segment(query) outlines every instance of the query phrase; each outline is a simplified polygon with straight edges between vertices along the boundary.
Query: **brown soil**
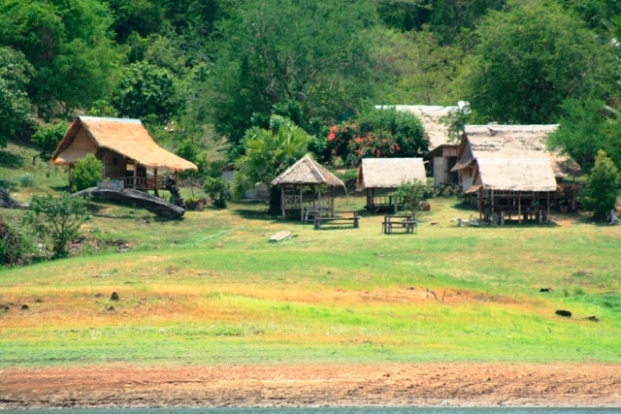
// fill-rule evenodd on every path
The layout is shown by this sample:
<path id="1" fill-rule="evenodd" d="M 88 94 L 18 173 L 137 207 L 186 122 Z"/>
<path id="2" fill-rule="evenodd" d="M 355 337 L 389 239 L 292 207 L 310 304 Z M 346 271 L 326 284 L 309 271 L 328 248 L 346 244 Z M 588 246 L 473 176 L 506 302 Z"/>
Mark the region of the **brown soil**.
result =
<path id="1" fill-rule="evenodd" d="M 0 409 L 27 408 L 91 407 L 211 407 L 234 406 L 460 406 L 578 406 L 621 407 L 621 364 L 493 364 L 471 363 L 439 364 L 331 365 L 267 366 L 136 367 L 121 365 L 37 368 L 8 368 L 0 370 Z"/>

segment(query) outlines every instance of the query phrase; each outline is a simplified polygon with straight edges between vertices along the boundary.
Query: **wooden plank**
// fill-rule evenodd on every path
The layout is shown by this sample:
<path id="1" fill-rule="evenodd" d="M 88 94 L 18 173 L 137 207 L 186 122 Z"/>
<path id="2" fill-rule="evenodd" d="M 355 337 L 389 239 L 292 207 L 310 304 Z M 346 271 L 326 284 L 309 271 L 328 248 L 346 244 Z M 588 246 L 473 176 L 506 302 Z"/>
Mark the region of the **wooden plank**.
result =
<path id="1" fill-rule="evenodd" d="M 291 238 L 292 234 L 291 232 L 285 231 L 280 231 L 282 232 L 278 232 L 270 237 L 269 242 L 273 242 L 274 243 L 286 240 L 290 238 Z"/>

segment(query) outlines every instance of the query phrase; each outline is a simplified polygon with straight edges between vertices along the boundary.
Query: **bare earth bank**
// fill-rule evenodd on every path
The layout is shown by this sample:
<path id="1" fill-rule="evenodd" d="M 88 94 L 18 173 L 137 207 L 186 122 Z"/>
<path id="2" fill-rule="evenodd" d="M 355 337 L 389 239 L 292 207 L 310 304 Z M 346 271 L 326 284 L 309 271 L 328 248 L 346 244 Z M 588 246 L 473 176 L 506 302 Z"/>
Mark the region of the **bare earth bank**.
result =
<path id="1" fill-rule="evenodd" d="M 621 364 L 535 364 L 441 363 L 432 364 L 314 365 L 211 366 L 189 367 L 169 366 L 149 367 L 124 365 L 80 366 L 36 368 L 4 368 L 0 370 L 0 409 L 28 408 L 93 407 L 105 408 L 122 407 L 324 406 L 432 406 L 441 404 L 449 406 L 546 406 L 621 407 Z"/>

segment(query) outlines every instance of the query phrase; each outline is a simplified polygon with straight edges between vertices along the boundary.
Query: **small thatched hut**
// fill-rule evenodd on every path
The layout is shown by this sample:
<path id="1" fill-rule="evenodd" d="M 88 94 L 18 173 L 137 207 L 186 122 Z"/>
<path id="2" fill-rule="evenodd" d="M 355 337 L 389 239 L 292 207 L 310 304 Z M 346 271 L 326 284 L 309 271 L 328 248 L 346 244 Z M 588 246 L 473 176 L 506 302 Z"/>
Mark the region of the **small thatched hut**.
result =
<path id="1" fill-rule="evenodd" d="M 373 211 L 381 209 L 390 209 L 397 210 L 399 203 L 395 196 L 386 193 L 396 190 L 403 182 L 419 180 L 418 181 L 426 182 L 426 174 L 423 159 L 419 158 L 379 158 L 377 159 L 363 159 L 358 171 L 357 182 L 357 191 L 366 191 L 366 207 L 369 211 Z"/>
<path id="2" fill-rule="evenodd" d="M 286 217 L 288 211 L 300 211 L 301 220 L 304 220 L 310 212 L 333 214 L 334 210 L 334 198 L 332 190 L 336 187 L 343 187 L 345 190 L 345 184 L 339 179 L 319 164 L 308 155 L 306 155 L 273 180 L 271 184 L 274 186 L 279 186 L 281 190 L 281 204 L 282 216 Z M 305 191 L 307 187 L 311 187 L 314 191 L 312 195 L 308 195 Z"/>
<path id="3" fill-rule="evenodd" d="M 427 167 L 428 173 L 434 177 L 434 185 L 451 184 L 458 184 L 458 177 L 457 173 L 451 173 L 451 170 L 456 163 L 459 151 L 459 143 L 452 143 L 449 134 L 448 126 L 444 119 L 452 113 L 461 110 L 458 106 L 409 105 L 396 105 L 394 106 L 376 106 L 376 108 L 388 108 L 393 107 L 397 111 L 413 113 L 419 118 L 425 129 L 425 135 L 429 143 L 430 152 L 425 157 L 428 161 Z"/>
<path id="4" fill-rule="evenodd" d="M 94 154 L 103 164 L 103 177 L 121 181 L 125 188 L 135 188 L 144 190 L 164 188 L 163 182 L 158 179 L 158 169 L 164 169 L 174 172 L 176 180 L 180 171 L 191 170 L 198 171 L 196 165 L 160 147 L 152 138 L 139 120 L 133 119 L 107 118 L 80 116 L 74 120 L 51 158 L 51 163 L 58 165 L 67 165 L 71 168 L 77 161 L 83 158 L 88 154 Z M 149 167 L 152 171 L 148 172 Z"/>

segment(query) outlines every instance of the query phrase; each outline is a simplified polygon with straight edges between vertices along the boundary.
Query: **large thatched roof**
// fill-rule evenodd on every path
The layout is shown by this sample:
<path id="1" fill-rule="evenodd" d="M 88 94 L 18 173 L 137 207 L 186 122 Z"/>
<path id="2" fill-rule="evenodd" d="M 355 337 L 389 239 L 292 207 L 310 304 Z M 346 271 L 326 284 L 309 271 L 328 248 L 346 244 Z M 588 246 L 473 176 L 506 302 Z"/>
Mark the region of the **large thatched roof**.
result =
<path id="1" fill-rule="evenodd" d="M 358 170 L 357 191 L 362 191 L 368 188 L 383 189 L 397 189 L 403 182 L 417 180 L 424 182 L 426 181 L 426 174 L 422 158 L 380 158 L 378 159 L 363 159 L 361 165 Z"/>
<path id="2" fill-rule="evenodd" d="M 343 182 L 319 164 L 308 155 L 306 155 L 273 180 L 271 184 L 275 186 L 280 185 L 327 185 L 332 187 L 345 186 Z"/>
<path id="3" fill-rule="evenodd" d="M 482 158 L 514 158 L 545 158 L 551 160 L 555 176 L 562 177 L 570 174 L 574 174 L 580 169 L 575 162 L 566 156 L 548 151 L 546 147 L 546 142 L 548 135 L 557 129 L 558 125 L 466 125 L 460 149 L 460 160 L 451 171 L 455 171 L 465 168 L 475 160 Z"/>
<path id="4" fill-rule="evenodd" d="M 105 148 L 113 151 L 135 161 L 141 165 L 154 168 L 163 168 L 176 171 L 191 170 L 199 170 L 194 164 L 160 147 L 152 138 L 139 120 L 133 119 L 107 118 L 80 116 L 71 124 L 65 136 L 58 146 L 52 157 L 51 163 L 61 165 L 71 165 L 83 158 L 90 153 L 94 153 L 100 149 Z"/>
<path id="5" fill-rule="evenodd" d="M 442 106 L 420 105 L 377 105 L 376 109 L 392 108 L 401 112 L 409 112 L 415 114 L 420 120 L 424 127 L 425 132 L 430 142 L 429 150 L 441 145 L 447 143 L 449 139 L 447 126 L 441 122 L 441 118 L 446 117 L 450 112 L 459 110 L 457 106 Z"/>
<path id="6" fill-rule="evenodd" d="M 478 158 L 475 162 L 477 165 L 477 174 L 473 186 L 468 189 L 465 193 L 474 193 L 480 189 L 487 190 L 512 191 L 524 191 L 543 192 L 556 191 L 557 187 L 556 181 L 552 167 L 552 161 L 548 158 Z"/>

